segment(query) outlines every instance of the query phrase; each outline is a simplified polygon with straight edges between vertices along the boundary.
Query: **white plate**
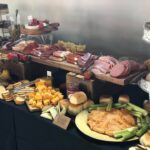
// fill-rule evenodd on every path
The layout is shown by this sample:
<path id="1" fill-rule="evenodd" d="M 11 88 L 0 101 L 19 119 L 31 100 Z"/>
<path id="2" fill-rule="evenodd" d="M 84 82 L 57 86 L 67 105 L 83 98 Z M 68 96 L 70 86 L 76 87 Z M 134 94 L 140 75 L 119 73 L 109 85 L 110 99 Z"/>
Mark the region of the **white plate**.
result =
<path id="1" fill-rule="evenodd" d="M 121 140 L 117 139 L 114 138 L 106 135 L 95 132 L 91 130 L 87 124 L 88 113 L 89 112 L 85 110 L 81 112 L 76 116 L 75 121 L 75 123 L 77 127 L 81 132 L 90 137 L 98 140 L 112 142 L 122 142 Z M 133 138 L 127 141 L 131 141 L 139 139 L 137 138 L 139 137 L 134 137 L 136 138 Z"/>

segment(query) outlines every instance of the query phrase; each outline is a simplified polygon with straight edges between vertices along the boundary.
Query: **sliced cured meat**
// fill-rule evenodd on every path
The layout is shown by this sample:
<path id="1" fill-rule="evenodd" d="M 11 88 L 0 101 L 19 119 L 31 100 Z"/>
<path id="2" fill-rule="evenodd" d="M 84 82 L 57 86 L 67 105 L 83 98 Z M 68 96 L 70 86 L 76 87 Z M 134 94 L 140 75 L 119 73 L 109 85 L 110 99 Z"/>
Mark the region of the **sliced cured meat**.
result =
<path id="1" fill-rule="evenodd" d="M 143 64 L 139 64 L 139 70 L 145 70 L 146 68 L 147 67 Z"/>
<path id="2" fill-rule="evenodd" d="M 140 71 L 139 70 L 139 63 L 135 62 L 137 61 L 131 60 L 130 59 L 131 71 L 132 72 Z"/>
<path id="3" fill-rule="evenodd" d="M 117 64 L 111 69 L 110 74 L 112 77 L 118 77 L 116 78 L 121 77 L 122 77 L 126 68 L 125 67 L 123 64 L 119 63 L 120 64 Z"/>
<path id="4" fill-rule="evenodd" d="M 86 61 L 91 57 L 91 53 L 87 53 L 85 54 L 80 58 L 84 61 Z"/>
<path id="5" fill-rule="evenodd" d="M 105 61 L 105 62 L 109 63 L 112 67 L 119 62 L 118 61 L 118 60 L 113 57 L 109 56 L 103 56 L 99 57 L 99 60 Z"/>
<path id="6" fill-rule="evenodd" d="M 96 75 L 105 74 L 103 73 L 99 70 L 95 68 L 94 67 L 91 71 Z"/>
<path id="7" fill-rule="evenodd" d="M 94 55 L 90 54 L 91 53 L 87 53 L 85 54 L 78 59 L 78 63 L 79 67 L 86 67 L 88 65 L 88 63 L 93 64 L 95 59 Z M 91 63 L 92 60 L 93 63 Z M 85 65 L 86 65 L 86 66 L 85 66 Z"/>
<path id="8" fill-rule="evenodd" d="M 53 56 L 63 58 L 67 56 L 70 52 L 68 51 L 54 51 L 53 54 Z"/>
<path id="9" fill-rule="evenodd" d="M 56 56 L 50 56 L 49 59 L 55 61 L 59 61 L 59 62 L 64 60 L 64 58 L 54 57 Z"/>
<path id="10" fill-rule="evenodd" d="M 129 60 L 127 60 L 119 62 L 125 66 L 125 68 L 124 72 L 122 76 L 126 76 L 130 74 L 131 70 L 131 65 Z"/>
<path id="11" fill-rule="evenodd" d="M 98 65 L 98 64 L 93 67 L 99 70 L 103 73 L 105 73 L 105 74 L 110 72 L 110 70 L 105 68 L 104 65 L 101 64 Z"/>
<path id="12" fill-rule="evenodd" d="M 77 62 L 80 57 L 81 56 L 71 53 L 67 55 L 66 59 L 68 63 L 77 64 Z"/>

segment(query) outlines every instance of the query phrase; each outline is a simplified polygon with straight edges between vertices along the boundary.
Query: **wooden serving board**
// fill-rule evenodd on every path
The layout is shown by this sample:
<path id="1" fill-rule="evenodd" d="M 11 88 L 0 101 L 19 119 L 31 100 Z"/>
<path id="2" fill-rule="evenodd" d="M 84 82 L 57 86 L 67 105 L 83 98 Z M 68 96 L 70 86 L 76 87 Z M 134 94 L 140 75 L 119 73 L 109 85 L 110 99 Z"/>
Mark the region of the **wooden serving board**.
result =
<path id="1" fill-rule="evenodd" d="M 37 63 L 53 67 L 61 69 L 72 72 L 79 74 L 81 74 L 81 72 L 80 68 L 76 65 L 68 63 L 65 61 L 60 62 L 51 60 L 41 59 L 40 57 L 32 56 L 31 57 L 32 61 Z M 123 78 L 115 78 L 110 76 L 110 74 L 106 74 L 96 75 L 95 76 L 97 79 L 109 82 L 120 85 L 126 85 L 130 83 L 135 77 L 137 77 L 136 81 L 137 80 L 143 77 L 147 74 L 147 71 L 140 71 L 142 72 L 137 72 L 132 74 L 127 77 Z M 16 52 L 19 53 L 21 52 Z"/>
<path id="2" fill-rule="evenodd" d="M 142 72 L 137 72 L 130 75 L 124 78 L 115 78 L 110 76 L 110 74 L 104 75 L 106 74 L 96 75 L 96 77 L 97 79 L 107 81 L 115 84 L 122 85 L 126 85 L 130 83 L 130 81 L 132 81 L 135 77 L 136 79 L 137 80 L 143 77 L 147 74 L 147 71 L 140 71 Z"/>
<path id="3" fill-rule="evenodd" d="M 40 57 L 31 56 L 33 62 L 35 62 L 46 65 L 54 67 L 65 70 L 80 74 L 81 73 L 80 68 L 76 65 L 68 63 L 65 61 L 60 62 L 51 60 L 47 60 L 39 58 Z"/>
<path id="4" fill-rule="evenodd" d="M 31 104 L 30 106 L 28 101 L 26 101 L 26 104 L 30 112 L 42 111 L 41 110 L 41 109 L 36 107 L 32 107 Z"/>

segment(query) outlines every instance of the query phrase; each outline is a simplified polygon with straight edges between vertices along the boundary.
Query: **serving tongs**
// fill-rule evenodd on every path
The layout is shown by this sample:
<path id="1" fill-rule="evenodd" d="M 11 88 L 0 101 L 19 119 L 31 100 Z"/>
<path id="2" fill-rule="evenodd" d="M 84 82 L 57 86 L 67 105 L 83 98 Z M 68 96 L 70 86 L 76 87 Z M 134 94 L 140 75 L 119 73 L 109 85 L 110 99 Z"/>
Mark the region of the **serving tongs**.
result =
<path id="1" fill-rule="evenodd" d="M 34 84 L 36 84 L 34 83 L 38 80 L 34 80 L 28 83 L 23 84 L 17 87 L 12 90 L 9 91 L 12 93 L 17 93 L 21 92 L 21 90 Z M 27 89 L 22 91 L 23 92 L 31 92 L 35 90 L 29 89 L 31 90 Z"/>

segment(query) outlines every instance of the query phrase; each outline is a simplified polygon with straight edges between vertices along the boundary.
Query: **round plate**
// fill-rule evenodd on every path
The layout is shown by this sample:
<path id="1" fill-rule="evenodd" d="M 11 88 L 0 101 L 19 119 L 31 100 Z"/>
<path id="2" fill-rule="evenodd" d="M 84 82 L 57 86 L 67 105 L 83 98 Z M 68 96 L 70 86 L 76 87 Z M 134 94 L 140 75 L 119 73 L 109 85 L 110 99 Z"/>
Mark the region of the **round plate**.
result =
<path id="1" fill-rule="evenodd" d="M 76 116 L 75 121 L 75 123 L 77 127 L 81 132 L 90 137 L 95 139 L 104 141 L 113 142 L 124 142 L 118 139 L 116 139 L 112 137 L 102 134 L 92 131 L 87 124 L 88 113 L 89 112 L 85 110 L 81 112 Z M 137 138 L 139 137 L 134 137 L 136 138 L 133 138 L 127 141 L 131 141 L 139 139 Z"/>

